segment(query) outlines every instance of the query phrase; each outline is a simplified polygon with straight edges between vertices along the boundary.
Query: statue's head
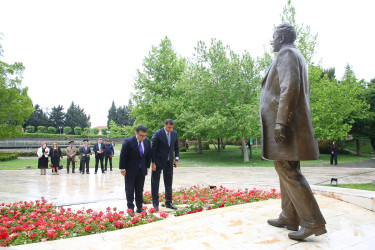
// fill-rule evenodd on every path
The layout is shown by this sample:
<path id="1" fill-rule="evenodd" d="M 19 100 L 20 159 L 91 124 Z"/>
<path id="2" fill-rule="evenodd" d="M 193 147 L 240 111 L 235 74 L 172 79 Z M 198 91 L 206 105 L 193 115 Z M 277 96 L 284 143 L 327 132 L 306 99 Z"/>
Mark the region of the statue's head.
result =
<path id="1" fill-rule="evenodd" d="M 272 45 L 274 49 L 274 52 L 279 52 L 283 44 L 293 44 L 296 39 L 296 32 L 293 26 L 289 24 L 282 24 L 278 26 L 274 32 L 273 37 Z"/>

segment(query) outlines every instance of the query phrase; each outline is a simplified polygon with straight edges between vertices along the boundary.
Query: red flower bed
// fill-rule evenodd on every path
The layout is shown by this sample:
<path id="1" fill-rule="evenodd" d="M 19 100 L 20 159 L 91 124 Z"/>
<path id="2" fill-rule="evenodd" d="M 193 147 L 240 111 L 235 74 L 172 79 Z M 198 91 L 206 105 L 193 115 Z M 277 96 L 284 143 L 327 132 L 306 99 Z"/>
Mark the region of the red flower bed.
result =
<path id="1" fill-rule="evenodd" d="M 8 204 L 0 203 L 0 246 L 11 246 L 60 239 L 93 234 L 125 228 L 149 223 L 160 219 L 154 216 L 155 210 L 149 208 L 149 213 L 143 212 L 137 215 L 130 210 L 127 214 L 123 211 L 117 211 L 117 208 L 107 208 L 106 212 L 98 212 L 88 208 L 86 211 L 80 210 L 74 212 L 69 208 L 57 207 L 46 201 L 42 196 L 42 199 L 31 202 L 24 201 Z M 160 217 L 164 219 L 167 215 L 161 211 Z"/>
<path id="2" fill-rule="evenodd" d="M 271 198 L 280 198 L 281 194 L 276 192 L 276 189 L 273 189 L 269 192 L 261 190 L 254 189 L 250 190 L 246 188 L 245 190 L 230 190 L 222 186 L 218 188 L 214 187 L 210 188 L 210 186 L 204 187 L 196 186 L 188 188 L 182 188 L 177 190 L 173 192 L 173 201 L 174 205 L 185 204 L 189 205 L 184 208 L 184 209 L 176 211 L 175 216 L 182 216 L 182 215 L 200 212 L 205 210 L 209 210 L 229 206 L 259 201 L 264 200 Z M 163 195 L 161 200 L 165 199 Z"/>

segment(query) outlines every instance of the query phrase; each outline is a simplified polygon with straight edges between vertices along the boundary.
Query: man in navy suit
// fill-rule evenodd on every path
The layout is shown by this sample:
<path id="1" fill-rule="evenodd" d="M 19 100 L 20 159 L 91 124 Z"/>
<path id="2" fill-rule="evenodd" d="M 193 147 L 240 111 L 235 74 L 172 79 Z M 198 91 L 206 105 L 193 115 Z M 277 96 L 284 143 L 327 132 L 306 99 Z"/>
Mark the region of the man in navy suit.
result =
<path id="1" fill-rule="evenodd" d="M 135 193 L 135 200 L 137 208 L 137 214 L 144 211 L 142 207 L 143 201 L 143 192 L 145 177 L 147 174 L 150 166 L 151 160 L 151 149 L 150 140 L 146 138 L 147 133 L 147 129 L 144 125 L 140 125 L 136 128 L 136 132 L 135 136 L 125 139 L 121 149 L 119 166 L 121 173 L 125 178 L 125 190 L 127 202 L 128 209 L 132 209 L 134 212 L 134 206 L 133 202 Z"/>
<path id="2" fill-rule="evenodd" d="M 173 171 L 173 166 L 178 167 L 179 154 L 178 135 L 174 129 L 173 131 L 174 123 L 172 119 L 167 119 L 164 124 L 164 127 L 160 129 L 155 132 L 152 138 L 152 174 L 151 178 L 152 194 L 153 206 L 158 212 L 159 202 L 159 191 L 160 175 L 163 170 L 163 175 L 165 190 L 166 208 L 177 209 L 172 203 L 172 193 Z"/>
<path id="3" fill-rule="evenodd" d="M 102 143 L 102 138 L 99 138 L 98 142 L 94 145 L 93 150 L 95 153 L 95 174 L 97 174 L 98 168 L 98 164 L 100 160 L 101 166 L 102 173 L 104 173 L 104 167 L 103 163 L 104 157 L 104 152 L 105 146 L 103 142 Z"/>

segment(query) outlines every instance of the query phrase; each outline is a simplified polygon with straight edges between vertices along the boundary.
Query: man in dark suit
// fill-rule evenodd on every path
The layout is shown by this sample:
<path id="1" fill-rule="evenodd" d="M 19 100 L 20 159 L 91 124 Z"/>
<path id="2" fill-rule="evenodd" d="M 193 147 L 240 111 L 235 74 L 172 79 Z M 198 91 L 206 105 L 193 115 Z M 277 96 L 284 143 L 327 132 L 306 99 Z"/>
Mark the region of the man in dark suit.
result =
<path id="1" fill-rule="evenodd" d="M 125 178 L 125 190 L 127 202 L 128 209 L 132 209 L 134 212 L 134 206 L 133 202 L 135 193 L 135 200 L 137 208 L 137 214 L 144 211 L 142 207 L 143 201 L 143 192 L 145 177 L 147 174 L 150 166 L 151 160 L 151 149 L 150 140 L 146 138 L 147 133 L 147 129 L 144 125 L 140 125 L 136 128 L 136 132 L 135 136 L 125 139 L 121 149 L 119 166 L 121 173 Z"/>
<path id="2" fill-rule="evenodd" d="M 102 138 L 99 138 L 98 142 L 94 145 L 93 150 L 95 153 L 95 174 L 97 174 L 98 169 L 98 165 L 99 161 L 100 161 L 102 173 L 104 173 L 104 164 L 103 166 L 104 154 L 105 146 L 103 142 L 102 143 Z"/>
<path id="3" fill-rule="evenodd" d="M 159 206 L 159 189 L 160 177 L 161 171 L 163 171 L 163 175 L 165 190 L 166 208 L 177 209 L 172 203 L 172 192 L 173 170 L 173 166 L 178 167 L 179 153 L 178 134 L 174 129 L 173 131 L 174 123 L 172 119 L 167 119 L 164 124 L 164 127 L 160 129 L 155 132 L 152 138 L 152 174 L 151 178 L 152 194 L 153 206 L 158 212 Z"/>
<path id="4" fill-rule="evenodd" d="M 80 163 L 80 171 L 83 175 L 85 171 L 85 164 L 86 166 L 86 173 L 89 174 L 89 166 L 91 151 L 90 147 L 88 145 L 88 140 L 83 140 L 84 144 L 80 149 L 81 162 Z"/>
<path id="5" fill-rule="evenodd" d="M 274 161 L 275 168 L 279 176 L 282 200 L 281 201 L 282 212 L 277 219 L 271 219 L 267 221 L 270 225 L 278 227 L 286 227 L 290 230 L 295 231 L 288 234 L 289 239 L 302 240 L 314 234 L 319 235 L 326 233 L 325 221 L 308 183 L 300 170 L 300 161 L 314 160 L 318 159 L 319 153 L 316 140 L 314 138 L 309 100 L 308 68 L 303 56 L 294 44 L 296 33 L 292 25 L 282 24 L 274 32 L 272 45 L 277 55 L 262 82 L 262 89 L 260 101 L 260 112 L 262 131 L 262 158 Z"/>

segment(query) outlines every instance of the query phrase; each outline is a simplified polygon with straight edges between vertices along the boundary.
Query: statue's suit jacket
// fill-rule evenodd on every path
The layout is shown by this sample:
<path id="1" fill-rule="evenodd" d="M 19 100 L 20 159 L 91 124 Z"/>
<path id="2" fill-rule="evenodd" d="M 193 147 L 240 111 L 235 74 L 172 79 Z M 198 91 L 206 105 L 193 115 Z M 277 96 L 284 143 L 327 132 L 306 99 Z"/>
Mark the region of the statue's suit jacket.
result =
<path id="1" fill-rule="evenodd" d="M 280 161 L 284 160 L 289 161 L 314 160 L 318 159 L 319 153 L 316 141 L 313 134 L 313 130 L 309 100 L 308 68 L 304 58 L 300 52 L 294 45 L 290 44 L 282 47 L 271 65 L 262 82 L 262 89 L 260 101 L 260 114 L 262 130 L 262 157 L 266 159 Z M 276 124 L 282 124 L 287 126 L 286 133 L 286 141 L 282 142 L 276 143 L 274 137 L 274 129 Z"/>

